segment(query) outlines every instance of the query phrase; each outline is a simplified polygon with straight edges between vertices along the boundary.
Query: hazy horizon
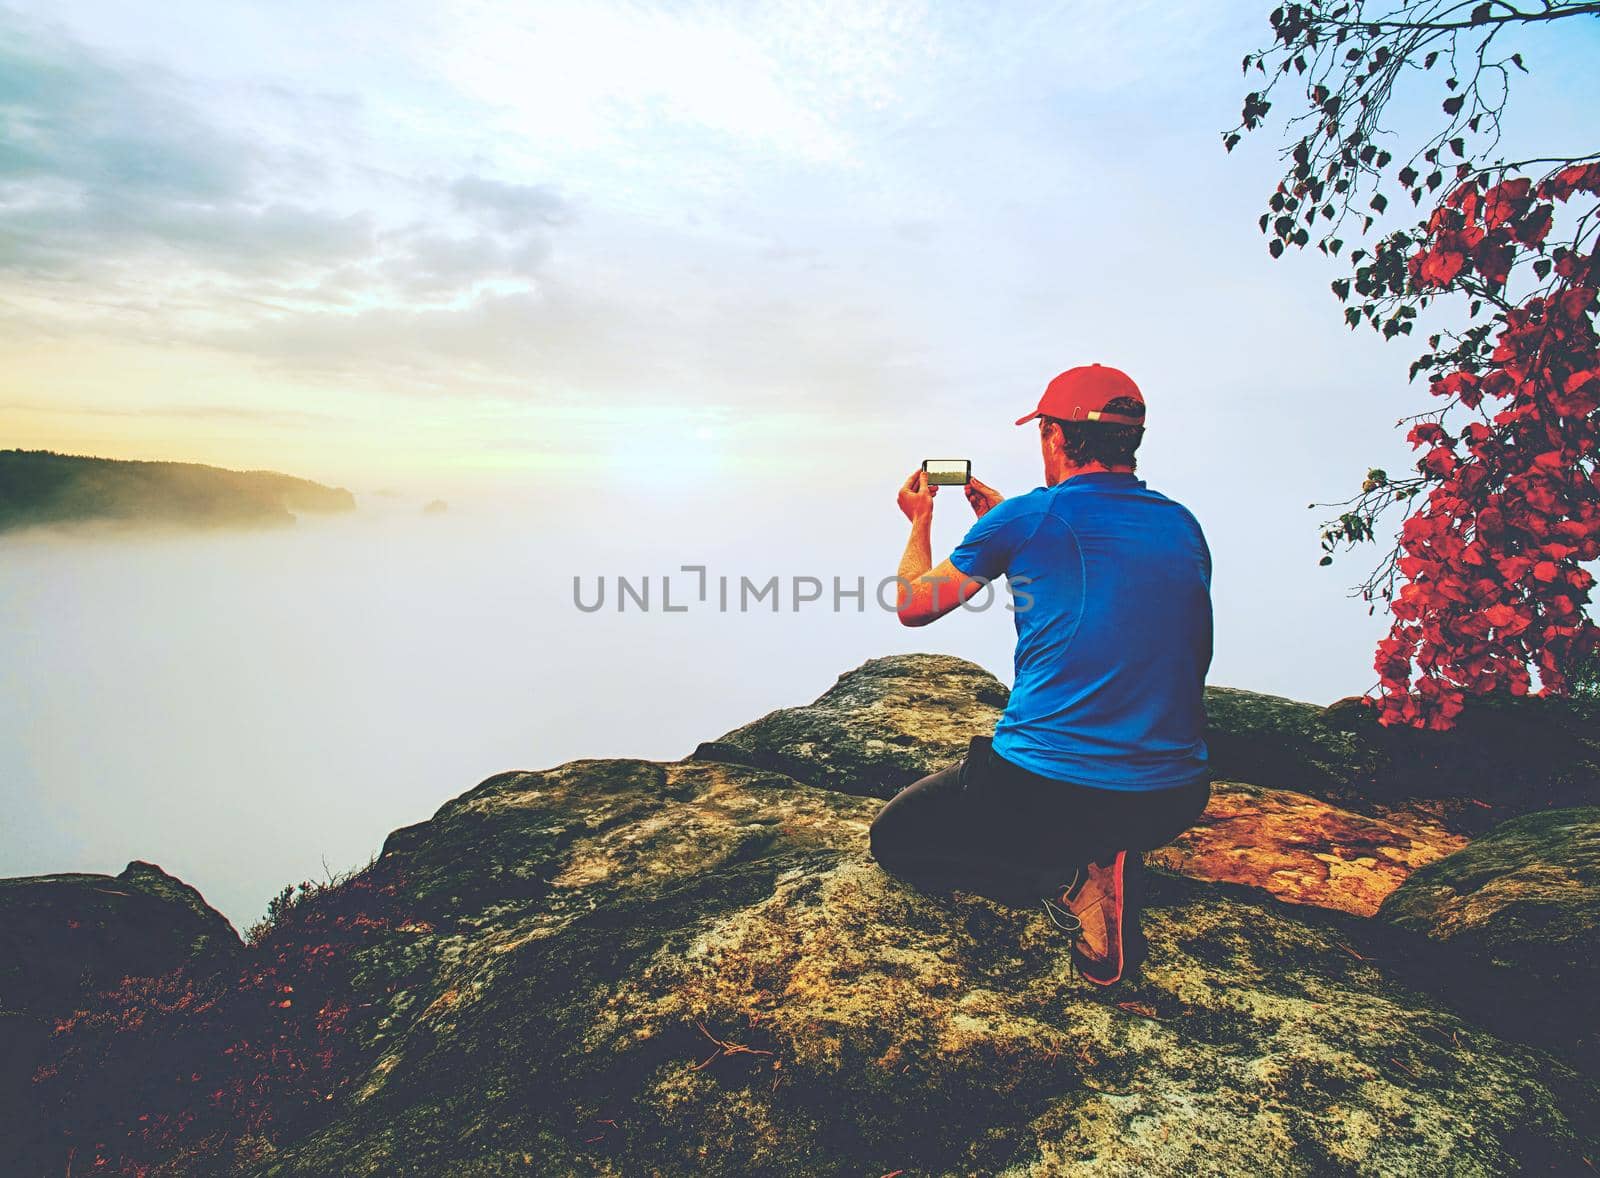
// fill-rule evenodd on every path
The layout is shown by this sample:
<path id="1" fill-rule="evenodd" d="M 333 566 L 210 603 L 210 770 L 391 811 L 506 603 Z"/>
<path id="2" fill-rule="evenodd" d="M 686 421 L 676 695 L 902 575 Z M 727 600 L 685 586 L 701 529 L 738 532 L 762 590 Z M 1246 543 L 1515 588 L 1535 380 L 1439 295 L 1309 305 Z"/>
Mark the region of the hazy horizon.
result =
<path id="1" fill-rule="evenodd" d="M 363 864 L 391 829 L 427 818 L 446 801 L 500 770 L 544 768 L 579 756 L 672 759 L 773 708 L 807 703 L 866 658 L 922 649 L 970 658 L 1010 683 L 1012 620 L 999 606 L 909 631 L 871 603 L 872 586 L 892 573 L 903 531 L 888 488 L 810 494 L 811 517 L 760 523 L 668 483 L 649 499 L 634 492 L 591 502 L 581 517 L 552 504 L 462 498 L 445 515 L 421 515 L 421 498 L 369 500 L 353 515 L 305 519 L 287 530 L 26 531 L 0 538 L 0 596 L 14 622 L 0 632 L 0 802 L 12 817 L 0 846 L 0 875 L 119 870 L 132 858 L 151 860 L 196 886 L 243 929 L 283 884 Z M 1255 610 L 1233 606 L 1240 570 L 1217 558 L 1218 652 L 1210 682 L 1325 702 L 1366 689 L 1371 642 L 1342 642 L 1344 628 L 1310 625 L 1286 634 Z M 694 578 L 682 564 L 705 564 L 709 577 L 782 578 L 782 611 L 718 612 L 693 600 Z M 963 500 L 944 496 L 936 513 L 936 541 L 953 545 L 971 516 Z M 653 583 L 650 611 L 616 612 L 615 577 Z M 831 612 L 832 577 L 868 586 L 866 608 Z M 1240 633 L 1298 656 L 1253 668 Z M 586 614 L 573 603 L 574 575 L 591 603 L 597 577 L 611 585 L 605 610 Z M 793 576 L 822 579 L 825 600 L 793 610 Z M 704 522 L 704 540 L 686 548 L 671 526 L 686 513 Z M 688 614 L 663 612 L 659 579 L 672 575 L 674 604 L 692 603 Z M 845 536 L 826 523 L 848 511 L 856 523 Z"/>

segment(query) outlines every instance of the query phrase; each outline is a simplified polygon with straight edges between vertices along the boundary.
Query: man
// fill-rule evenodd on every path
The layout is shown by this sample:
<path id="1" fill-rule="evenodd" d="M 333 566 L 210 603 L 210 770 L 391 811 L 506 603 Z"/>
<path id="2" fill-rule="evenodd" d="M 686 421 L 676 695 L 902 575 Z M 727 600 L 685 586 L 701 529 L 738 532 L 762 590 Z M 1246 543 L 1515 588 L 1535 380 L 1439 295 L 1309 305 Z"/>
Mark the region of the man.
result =
<path id="1" fill-rule="evenodd" d="M 930 527 L 936 490 L 918 470 L 901 487 L 898 503 L 912 525 L 900 570 L 898 616 L 905 625 L 922 626 L 954 610 L 1003 573 L 1010 581 L 1017 638 L 1013 691 L 992 738 L 975 738 L 963 761 L 906 787 L 878 814 L 871 831 L 872 853 L 885 868 L 906 876 L 974 874 L 1043 899 L 1050 918 L 1073 938 L 1072 960 L 1084 977 L 1107 986 L 1138 965 L 1146 950 L 1137 922 L 1143 852 L 1169 842 L 1195 821 L 1209 801 L 1203 686 L 1212 656 L 1211 558 L 1201 527 L 1187 508 L 1151 489 L 1135 474 L 1135 453 L 1144 433 L 1145 401 L 1134 381 L 1117 369 L 1094 364 L 1065 371 L 1049 383 L 1037 408 L 1016 423 L 1037 420 L 1046 485 L 1010 500 L 974 479 L 965 492 L 978 520 L 949 558 L 931 569 Z"/>

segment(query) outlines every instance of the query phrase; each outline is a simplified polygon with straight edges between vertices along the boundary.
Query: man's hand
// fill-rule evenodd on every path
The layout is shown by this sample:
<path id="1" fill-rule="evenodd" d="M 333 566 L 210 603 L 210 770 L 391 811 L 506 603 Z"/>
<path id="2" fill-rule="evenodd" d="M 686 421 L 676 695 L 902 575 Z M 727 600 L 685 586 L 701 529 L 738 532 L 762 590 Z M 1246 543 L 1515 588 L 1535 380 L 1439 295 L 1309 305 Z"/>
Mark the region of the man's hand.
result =
<path id="1" fill-rule="evenodd" d="M 920 467 L 905 481 L 898 494 L 898 505 L 907 518 L 913 522 L 922 519 L 931 518 L 934 497 L 938 488 L 928 484 L 924 471 Z"/>
<path id="2" fill-rule="evenodd" d="M 966 497 L 974 512 L 975 516 L 980 518 L 1005 499 L 1000 493 L 976 479 L 970 479 L 965 489 Z"/>

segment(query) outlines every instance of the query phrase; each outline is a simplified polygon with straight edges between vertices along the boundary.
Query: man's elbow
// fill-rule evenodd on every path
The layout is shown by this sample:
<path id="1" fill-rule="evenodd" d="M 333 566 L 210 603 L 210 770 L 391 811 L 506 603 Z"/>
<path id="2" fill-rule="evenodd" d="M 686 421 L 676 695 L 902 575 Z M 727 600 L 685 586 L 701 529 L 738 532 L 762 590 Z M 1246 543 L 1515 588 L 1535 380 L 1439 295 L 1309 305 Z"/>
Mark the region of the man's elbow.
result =
<path id="1" fill-rule="evenodd" d="M 934 620 L 934 615 L 916 610 L 908 605 L 897 610 L 897 618 L 903 626 L 914 628 L 924 626 Z"/>

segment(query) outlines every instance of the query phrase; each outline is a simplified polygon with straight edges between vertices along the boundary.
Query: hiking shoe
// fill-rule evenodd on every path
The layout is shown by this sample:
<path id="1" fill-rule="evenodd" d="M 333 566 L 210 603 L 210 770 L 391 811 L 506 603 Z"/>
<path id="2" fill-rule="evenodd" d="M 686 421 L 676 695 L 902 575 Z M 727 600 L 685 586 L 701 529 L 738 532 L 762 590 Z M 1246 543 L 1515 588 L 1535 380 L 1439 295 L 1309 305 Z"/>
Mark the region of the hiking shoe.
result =
<path id="1" fill-rule="evenodd" d="M 1071 958 L 1076 973 L 1097 984 L 1110 987 L 1138 965 L 1146 954 L 1146 945 L 1137 916 L 1143 857 L 1137 852 L 1119 851 L 1102 861 L 1093 861 L 1081 867 L 1059 893 L 1042 901 L 1052 923 L 1072 939 Z"/>

